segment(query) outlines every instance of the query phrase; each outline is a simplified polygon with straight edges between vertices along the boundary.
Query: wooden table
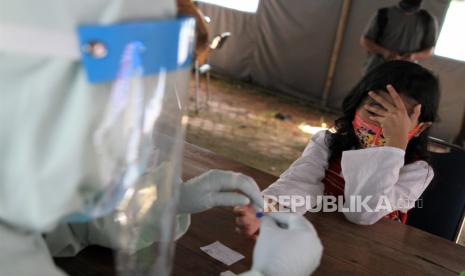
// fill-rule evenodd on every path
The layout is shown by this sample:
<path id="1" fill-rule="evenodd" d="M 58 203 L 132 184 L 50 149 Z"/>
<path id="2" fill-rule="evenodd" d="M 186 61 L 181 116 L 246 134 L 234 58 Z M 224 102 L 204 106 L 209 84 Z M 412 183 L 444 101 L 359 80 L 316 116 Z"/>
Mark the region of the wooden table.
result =
<path id="1" fill-rule="evenodd" d="M 306 216 L 315 226 L 324 246 L 324 255 L 320 266 L 313 275 L 456 275 L 465 270 L 465 248 L 433 235 L 399 223 L 385 220 L 379 222 L 372 226 L 359 226 L 346 221 L 341 213 L 318 213 Z M 238 273 L 248 270 L 251 265 L 253 242 L 244 238 L 234 232 L 234 216 L 229 208 L 215 208 L 206 212 L 192 216 L 192 224 L 189 230 L 177 243 L 173 275 L 217 275 L 221 272 L 228 270 Z M 211 152 L 186 143 L 183 178 L 187 179 L 213 168 L 237 171 L 253 177 L 262 189 L 274 181 L 276 177 L 219 156 Z M 58 260 L 58 264 L 72 275 L 112 275 L 110 252 L 106 249 L 94 247 L 86 250 L 76 258 Z M 229 267 L 213 259 L 201 251 L 199 247 L 207 245 L 215 241 L 219 241 L 244 255 L 245 259 Z"/>

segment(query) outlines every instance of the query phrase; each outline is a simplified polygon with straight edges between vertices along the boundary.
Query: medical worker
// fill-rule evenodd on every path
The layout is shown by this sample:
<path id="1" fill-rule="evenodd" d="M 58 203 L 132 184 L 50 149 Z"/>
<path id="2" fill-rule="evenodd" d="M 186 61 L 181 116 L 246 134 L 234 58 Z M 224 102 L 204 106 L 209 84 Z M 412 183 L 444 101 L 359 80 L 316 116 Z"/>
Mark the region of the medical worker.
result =
<path id="1" fill-rule="evenodd" d="M 84 70 L 80 52 L 84 52 L 96 58 L 104 58 L 112 48 L 99 44 L 90 44 L 84 49 L 76 39 L 76 28 L 81 25 L 92 24 L 103 25 L 140 20 L 174 19 L 176 12 L 175 1 L 123 0 L 96 0 L 68 1 L 56 0 L 28 1 L 22 0 L 14 1 L 0 0 L 0 120 L 0 271 L 0 275 L 64 275 L 53 263 L 52 256 L 73 256 L 88 245 L 95 244 L 117 249 L 139 250 L 150 245 L 158 239 L 169 241 L 171 231 L 176 239 L 188 230 L 190 214 L 204 211 L 216 206 L 232 206 L 252 203 L 258 206 L 261 200 L 258 188 L 251 178 L 232 172 L 213 170 L 179 185 L 182 127 L 185 122 L 181 107 L 176 113 L 174 106 L 185 104 L 180 92 L 188 90 L 189 68 L 181 67 L 166 71 L 160 69 L 152 75 L 141 77 L 136 81 L 124 79 L 124 70 L 113 83 L 89 83 L 89 70 Z M 321 256 L 322 246 L 312 225 L 299 215 L 275 214 L 263 218 L 260 236 L 255 247 L 251 275 L 309 275 L 317 266 Z M 178 65 L 186 61 L 184 38 L 190 35 L 188 28 L 180 27 Z M 148 129 L 153 131 L 153 152 L 147 158 L 144 143 Z M 132 47 L 127 47 L 127 64 L 132 64 Z M 132 230 L 137 230 L 137 240 L 126 242 Z M 139 119 L 145 123 L 142 128 L 133 127 Z M 147 228 L 138 229 L 141 220 Z M 154 128 L 147 127 L 147 122 L 153 122 Z M 155 160 L 151 165 L 144 160 Z"/>

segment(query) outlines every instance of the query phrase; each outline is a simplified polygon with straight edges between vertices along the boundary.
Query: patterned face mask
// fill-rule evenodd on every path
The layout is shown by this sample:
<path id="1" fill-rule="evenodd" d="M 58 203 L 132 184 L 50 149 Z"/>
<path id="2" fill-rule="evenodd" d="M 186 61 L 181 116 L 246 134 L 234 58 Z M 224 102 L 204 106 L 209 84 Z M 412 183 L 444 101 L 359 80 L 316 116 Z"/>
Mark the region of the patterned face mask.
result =
<path id="1" fill-rule="evenodd" d="M 360 117 L 358 112 L 357 112 L 353 121 L 352 124 L 356 135 L 362 148 L 380 147 L 385 145 L 386 141 L 385 137 L 384 137 L 382 128 L 376 125 L 370 123 L 364 120 Z M 414 137 L 417 133 L 421 125 L 419 125 L 408 133 L 408 140 Z"/>

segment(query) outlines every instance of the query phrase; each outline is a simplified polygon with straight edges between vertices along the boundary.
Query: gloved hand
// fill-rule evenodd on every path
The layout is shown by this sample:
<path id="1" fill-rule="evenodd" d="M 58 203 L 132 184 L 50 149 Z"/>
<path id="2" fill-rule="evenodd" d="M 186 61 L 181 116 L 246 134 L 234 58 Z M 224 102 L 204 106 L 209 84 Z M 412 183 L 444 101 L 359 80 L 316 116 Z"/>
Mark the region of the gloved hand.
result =
<path id="1" fill-rule="evenodd" d="M 262 197 L 259 188 L 252 178 L 242 174 L 228 171 L 216 170 L 211 170 L 182 184 L 181 187 L 178 211 L 180 213 L 196 213 L 204 211 L 217 206 L 231 206 L 246 205 L 251 203 L 262 206 Z"/>
<path id="2" fill-rule="evenodd" d="M 252 269 L 250 276 L 257 272 L 267 276 L 279 275 L 306 276 L 311 274 L 319 265 L 322 254 L 323 247 L 313 226 L 306 218 L 301 215 L 288 213 L 270 213 L 261 218 L 261 223 L 260 232 L 254 249 Z"/>

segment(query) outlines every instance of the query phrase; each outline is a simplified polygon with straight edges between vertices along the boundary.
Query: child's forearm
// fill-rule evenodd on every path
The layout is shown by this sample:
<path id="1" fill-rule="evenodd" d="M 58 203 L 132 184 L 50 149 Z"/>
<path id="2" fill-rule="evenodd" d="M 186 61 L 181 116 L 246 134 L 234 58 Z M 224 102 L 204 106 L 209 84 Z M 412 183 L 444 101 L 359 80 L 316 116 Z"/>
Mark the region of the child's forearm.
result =
<path id="1" fill-rule="evenodd" d="M 355 200 L 355 197 L 361 197 L 357 200 L 363 201 L 370 210 L 366 210 L 363 205 L 359 212 L 351 212 L 345 213 L 348 220 L 358 224 L 372 224 L 376 222 L 381 218 L 393 211 L 398 210 L 405 212 L 414 206 L 416 199 L 418 199 L 431 180 L 433 176 L 432 170 L 426 162 L 422 161 L 417 162 L 404 166 L 404 159 L 405 151 L 393 148 L 381 147 L 359 150 L 346 151 L 343 154 L 341 165 L 345 181 L 345 191 L 344 189 L 345 202 L 344 207 L 350 207 L 350 200 Z M 389 204 L 390 209 L 380 209 L 387 204 Z"/>

